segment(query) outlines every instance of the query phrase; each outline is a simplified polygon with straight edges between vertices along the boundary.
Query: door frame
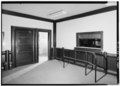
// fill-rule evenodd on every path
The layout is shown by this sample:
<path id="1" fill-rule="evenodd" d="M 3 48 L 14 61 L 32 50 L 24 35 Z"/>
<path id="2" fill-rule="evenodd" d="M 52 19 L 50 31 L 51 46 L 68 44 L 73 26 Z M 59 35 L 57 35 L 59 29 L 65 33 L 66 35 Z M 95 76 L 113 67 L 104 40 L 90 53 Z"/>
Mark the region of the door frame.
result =
<path id="1" fill-rule="evenodd" d="M 37 29 L 37 37 L 36 36 L 37 40 L 37 46 L 40 46 L 38 44 L 38 40 L 39 34 L 38 33 L 41 32 L 47 32 L 48 34 L 48 60 L 49 60 L 53 59 L 51 57 L 51 30 L 45 29 Z M 37 54 L 38 52 L 37 56 L 38 54 L 37 58 L 37 62 L 38 62 L 39 56 L 39 47 L 37 47 Z"/>
<path id="2" fill-rule="evenodd" d="M 11 26 L 11 49 L 12 57 L 11 60 L 13 69 L 15 66 L 16 68 L 16 56 L 15 58 L 16 55 L 15 50 L 16 52 L 15 47 L 15 40 L 16 42 L 15 37 L 15 29 L 18 28 L 28 29 L 32 29 L 33 30 L 33 34 L 34 38 L 33 36 L 34 44 L 33 43 L 34 46 L 33 51 L 34 55 L 33 59 L 33 63 L 37 63 L 38 61 L 39 56 L 38 53 L 38 48 L 39 50 L 38 45 L 38 32 L 48 32 L 48 60 L 52 59 L 51 56 L 51 30 L 47 29 L 35 28 L 29 27 L 15 26 Z"/>
<path id="3" fill-rule="evenodd" d="M 19 28 L 24 29 L 33 30 L 33 41 L 34 39 L 35 41 L 35 37 L 34 28 L 25 27 L 17 26 L 11 26 L 11 47 L 12 57 L 11 60 L 13 69 L 15 67 L 17 67 L 16 62 L 16 47 L 15 43 L 16 41 L 15 34 L 15 30 Z M 33 44 L 33 62 L 31 63 L 35 63 L 35 58 L 34 57 L 36 56 L 35 53 L 35 45 L 34 47 L 35 43 L 34 45 L 35 42 L 34 40 Z"/>

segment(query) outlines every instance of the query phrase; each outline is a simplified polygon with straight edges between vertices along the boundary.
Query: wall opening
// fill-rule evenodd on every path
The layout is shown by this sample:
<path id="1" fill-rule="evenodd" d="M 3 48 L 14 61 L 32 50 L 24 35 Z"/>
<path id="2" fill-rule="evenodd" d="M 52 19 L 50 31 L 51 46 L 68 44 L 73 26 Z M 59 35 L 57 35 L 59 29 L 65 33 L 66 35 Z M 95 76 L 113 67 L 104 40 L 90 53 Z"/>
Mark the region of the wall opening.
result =
<path id="1" fill-rule="evenodd" d="M 38 38 L 39 50 L 38 48 L 39 54 L 38 52 L 39 57 L 40 58 L 38 58 L 40 63 L 43 62 L 48 61 L 48 32 L 39 32 L 38 34 L 39 38 L 38 36 L 39 40 Z"/>

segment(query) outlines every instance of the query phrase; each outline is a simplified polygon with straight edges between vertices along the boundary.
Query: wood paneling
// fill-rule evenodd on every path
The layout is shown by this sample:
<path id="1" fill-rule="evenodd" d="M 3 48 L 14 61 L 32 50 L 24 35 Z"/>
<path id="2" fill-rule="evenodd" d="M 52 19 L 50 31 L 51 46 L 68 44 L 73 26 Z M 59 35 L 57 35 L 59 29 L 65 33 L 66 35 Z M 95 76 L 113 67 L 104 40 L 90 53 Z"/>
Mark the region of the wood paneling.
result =
<path id="1" fill-rule="evenodd" d="M 56 30 L 57 25 L 56 27 L 56 22 L 53 22 L 53 58 L 52 58 L 53 60 L 56 56 L 56 32 L 57 28 Z"/>
<path id="2" fill-rule="evenodd" d="M 117 63 L 117 58 L 113 56 L 108 55 L 107 57 L 108 61 L 108 69 L 114 71 L 118 70 L 117 69 L 117 65 L 116 67 Z"/>
<path id="3" fill-rule="evenodd" d="M 33 30 L 30 29 L 20 28 L 21 27 L 17 28 L 16 26 L 15 35 L 15 51 L 16 49 L 15 53 L 16 61 L 16 66 L 19 66 L 33 63 L 34 61 L 34 39 Z"/>
<path id="4" fill-rule="evenodd" d="M 56 59 L 62 59 L 63 55 L 63 49 L 61 48 L 57 48 L 56 51 Z"/>
<path id="5" fill-rule="evenodd" d="M 88 51 L 95 52 L 101 52 L 101 49 L 93 48 L 85 48 L 75 47 L 76 50 Z"/>
<path id="6" fill-rule="evenodd" d="M 53 58 L 53 48 L 51 48 L 50 51 L 50 57 Z"/>

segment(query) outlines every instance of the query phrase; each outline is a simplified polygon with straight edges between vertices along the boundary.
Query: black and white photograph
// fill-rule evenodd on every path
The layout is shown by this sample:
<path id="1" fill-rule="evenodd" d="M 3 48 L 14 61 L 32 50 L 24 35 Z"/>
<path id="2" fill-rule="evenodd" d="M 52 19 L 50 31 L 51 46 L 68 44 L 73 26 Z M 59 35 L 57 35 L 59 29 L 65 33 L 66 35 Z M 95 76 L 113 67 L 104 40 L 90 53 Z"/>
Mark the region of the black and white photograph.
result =
<path id="1" fill-rule="evenodd" d="M 1 1 L 1 85 L 5 86 L 6 85 L 31 85 L 29 86 L 36 85 L 79 85 L 97 85 L 95 86 L 104 85 L 119 85 L 119 31 L 119 1 Z"/>

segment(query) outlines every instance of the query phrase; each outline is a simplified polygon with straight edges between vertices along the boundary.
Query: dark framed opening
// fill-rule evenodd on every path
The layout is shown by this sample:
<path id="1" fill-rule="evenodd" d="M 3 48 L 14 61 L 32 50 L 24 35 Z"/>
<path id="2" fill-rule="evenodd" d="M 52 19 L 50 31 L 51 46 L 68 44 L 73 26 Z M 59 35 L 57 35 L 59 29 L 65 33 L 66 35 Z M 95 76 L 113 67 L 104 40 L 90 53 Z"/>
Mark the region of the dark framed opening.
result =
<path id="1" fill-rule="evenodd" d="M 42 58 L 40 56 L 42 56 L 44 59 L 46 56 L 48 57 L 48 60 L 51 60 L 52 58 L 51 58 L 51 30 L 46 30 L 46 29 L 36 29 L 37 30 L 37 37 L 36 38 L 37 38 L 37 62 L 39 62 L 39 59 Z M 41 52 L 41 47 L 44 50 Z M 41 36 L 43 36 L 41 37 Z M 45 43 L 43 44 L 43 43 Z M 42 38 L 43 37 L 43 38 Z M 44 57 L 43 56 L 44 56 Z"/>
<path id="2" fill-rule="evenodd" d="M 19 59 L 19 61 L 24 59 L 18 58 L 22 56 L 19 56 L 17 57 L 18 52 L 16 52 L 17 50 L 19 51 L 21 47 L 18 48 L 18 46 L 15 45 L 18 44 L 21 46 L 22 45 L 18 43 L 22 41 L 20 41 L 22 38 L 24 41 L 23 40 L 22 42 L 24 46 L 21 50 L 22 53 L 23 53 L 22 51 L 27 50 L 24 52 L 29 52 L 29 50 L 30 49 L 31 49 L 31 52 L 29 53 L 30 55 L 32 52 L 31 62 L 27 63 L 30 64 L 39 62 L 38 60 L 39 56 L 38 51 L 39 53 L 38 46 L 39 48 L 38 40 L 39 36 L 38 35 L 39 32 L 44 32 L 48 33 L 48 60 L 52 59 L 51 58 L 50 52 L 51 46 L 51 30 L 44 29 L 34 28 L 28 27 L 24 27 L 12 26 L 11 29 L 11 47 L 12 57 L 11 61 L 12 63 L 12 67 L 16 67 L 19 66 L 17 62 Z M 28 39 L 30 35 L 32 38 L 29 38 L 32 40 L 30 41 L 26 41 L 27 34 L 28 35 Z M 17 35 L 18 36 L 22 36 L 22 37 L 18 37 L 19 38 L 21 38 L 17 41 Z M 19 34 L 17 33 L 16 35 L 16 31 L 19 30 L 20 33 Z M 26 65 L 22 63 L 23 64 L 20 63 L 20 67 L 22 65 Z M 23 37 L 23 35 L 21 35 L 22 32 L 25 36 Z M 25 47 L 28 47 L 29 49 L 28 49 L 26 48 L 25 50 Z M 31 35 L 28 34 L 27 33 L 31 33 Z M 21 53 L 18 55 L 22 55 Z M 25 58 L 24 62 L 26 60 Z M 28 55 L 28 53 L 26 54 L 27 55 Z M 26 33 L 24 33 L 25 31 Z M 26 42 L 24 42 L 25 40 Z M 28 57 L 27 59 L 29 59 Z M 29 45 L 31 46 L 28 46 Z"/>
<path id="3" fill-rule="evenodd" d="M 100 49 L 102 50 L 103 48 L 103 31 L 95 31 L 93 32 L 86 32 L 76 33 L 76 38 L 77 42 L 76 40 L 76 46 L 82 48 L 87 48 Z"/>

